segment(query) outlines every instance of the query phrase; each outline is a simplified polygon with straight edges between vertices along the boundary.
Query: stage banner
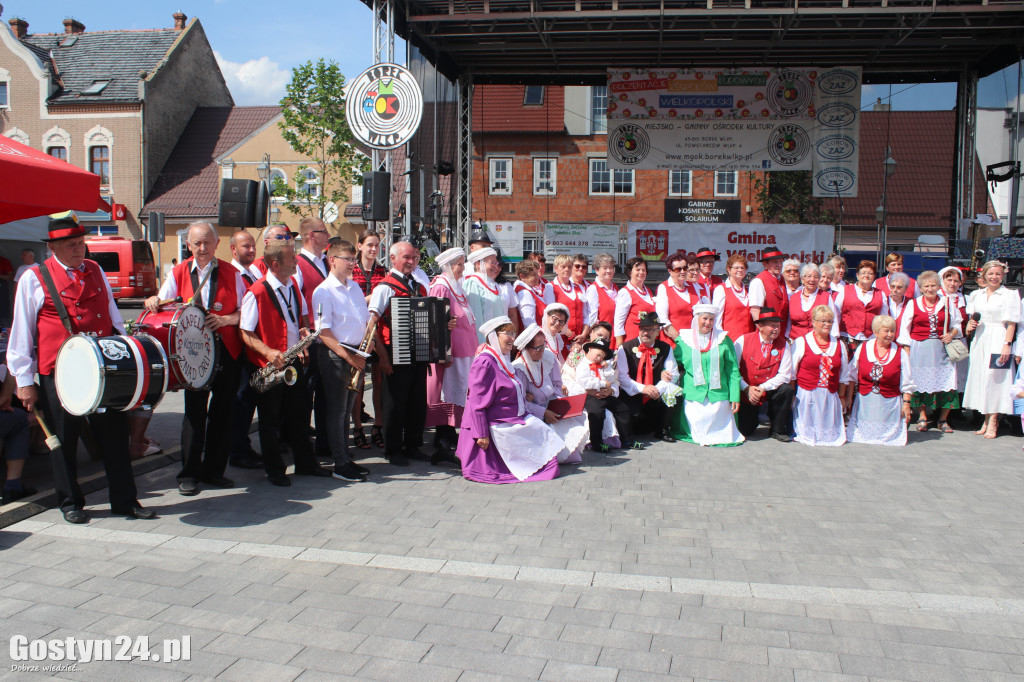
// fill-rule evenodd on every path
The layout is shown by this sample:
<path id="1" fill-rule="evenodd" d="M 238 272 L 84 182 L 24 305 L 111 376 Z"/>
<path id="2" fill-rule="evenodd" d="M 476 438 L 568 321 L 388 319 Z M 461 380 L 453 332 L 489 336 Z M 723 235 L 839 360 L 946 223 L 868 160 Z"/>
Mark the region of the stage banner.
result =
<path id="1" fill-rule="evenodd" d="M 778 248 L 789 258 L 794 258 L 802 262 L 822 263 L 833 247 L 834 231 L 833 225 L 729 223 L 687 223 L 629 222 L 628 227 L 627 256 L 641 256 L 647 261 L 662 261 L 668 254 L 683 250 L 692 257 L 700 247 L 711 247 L 723 257 L 716 265 L 714 272 L 720 274 L 725 273 L 725 264 L 729 256 L 738 253 L 747 257 L 749 270 L 755 273 L 762 270 L 760 262 L 761 253 L 768 248 Z"/>
<path id="2" fill-rule="evenodd" d="M 498 221 L 492 222 L 488 221 L 482 225 L 487 229 L 488 234 L 494 241 L 494 245 L 500 249 L 503 262 L 512 263 L 522 261 L 523 255 L 524 221 Z"/>
<path id="3" fill-rule="evenodd" d="M 581 253 L 592 259 L 596 254 L 607 253 L 618 259 L 620 235 L 620 225 L 614 224 L 558 223 L 547 221 L 544 225 L 544 255 L 549 260 L 560 254 L 573 255 Z"/>
<path id="4" fill-rule="evenodd" d="M 814 196 L 856 196 L 861 67 L 838 67 L 827 69 L 805 67 L 774 69 L 703 68 L 697 69 L 608 69 L 608 163 L 611 168 L 659 170 L 727 170 L 752 171 L 811 170 L 814 176 Z"/>

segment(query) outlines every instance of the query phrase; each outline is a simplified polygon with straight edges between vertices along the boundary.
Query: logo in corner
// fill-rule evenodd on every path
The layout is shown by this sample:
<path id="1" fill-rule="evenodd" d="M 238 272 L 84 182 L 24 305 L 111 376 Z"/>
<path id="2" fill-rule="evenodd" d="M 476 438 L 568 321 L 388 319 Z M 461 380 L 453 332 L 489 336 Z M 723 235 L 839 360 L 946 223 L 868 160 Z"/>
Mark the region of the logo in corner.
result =
<path id="1" fill-rule="evenodd" d="M 130 354 L 126 346 L 123 342 L 111 339 L 99 339 L 98 343 L 103 354 L 107 358 L 113 361 L 129 358 Z"/>
<path id="2" fill-rule="evenodd" d="M 647 132 L 639 126 L 632 124 L 626 124 L 620 126 L 610 133 L 608 137 L 608 151 L 620 164 L 628 166 L 637 165 L 645 159 L 650 151 L 650 140 Z"/>

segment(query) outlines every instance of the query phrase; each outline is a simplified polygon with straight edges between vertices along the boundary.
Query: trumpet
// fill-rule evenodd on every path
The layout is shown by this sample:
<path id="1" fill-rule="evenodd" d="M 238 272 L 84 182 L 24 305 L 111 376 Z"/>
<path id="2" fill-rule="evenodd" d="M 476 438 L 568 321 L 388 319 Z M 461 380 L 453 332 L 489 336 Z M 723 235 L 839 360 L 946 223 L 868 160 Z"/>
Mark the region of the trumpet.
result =
<path id="1" fill-rule="evenodd" d="M 365 333 L 359 345 L 358 350 L 362 352 L 366 352 L 373 341 L 373 337 L 376 329 L 375 319 L 367 328 Z M 349 391 L 358 391 L 361 377 L 365 369 L 361 370 L 351 365 L 349 370 L 350 374 L 348 384 Z"/>
<path id="2" fill-rule="evenodd" d="M 290 386 L 295 384 L 298 378 L 298 371 L 292 366 L 287 366 L 283 369 L 277 369 L 273 364 L 269 364 L 254 373 L 250 381 L 250 386 L 259 393 L 263 393 L 282 382 L 286 385 Z M 316 340 L 320 333 L 319 328 L 282 353 L 286 364 L 291 363 L 304 350 Z"/>

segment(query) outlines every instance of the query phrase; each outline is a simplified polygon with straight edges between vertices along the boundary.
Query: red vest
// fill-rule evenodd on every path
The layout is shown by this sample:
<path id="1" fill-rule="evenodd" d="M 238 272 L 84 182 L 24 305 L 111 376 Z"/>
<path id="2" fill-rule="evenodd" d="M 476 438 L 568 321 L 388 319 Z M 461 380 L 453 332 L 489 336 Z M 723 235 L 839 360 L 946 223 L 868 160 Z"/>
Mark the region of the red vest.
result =
<path id="1" fill-rule="evenodd" d="M 644 312 L 650 313 L 655 311 L 655 305 L 653 296 L 650 297 L 650 302 L 645 301 L 634 289 L 631 285 L 626 287 L 631 299 L 630 308 L 624 325 L 625 335 L 624 340 L 627 341 L 638 337 L 639 332 L 638 317 L 639 313 Z"/>
<path id="2" fill-rule="evenodd" d="M 250 290 L 254 297 L 257 306 L 258 318 L 257 326 L 254 332 L 268 347 L 284 352 L 288 348 L 287 325 L 286 320 L 275 304 L 282 302 L 276 298 L 276 293 L 270 293 L 266 284 L 267 280 L 265 276 L 252 285 Z M 269 364 L 267 360 L 246 346 L 246 354 L 250 361 L 260 367 L 264 367 Z M 301 301 L 301 294 L 295 282 L 291 280 L 286 284 L 292 288 L 292 294 L 296 302 Z M 297 322 L 298 326 L 302 327 L 301 310 L 301 305 L 294 312 L 300 313 Z"/>
<path id="3" fill-rule="evenodd" d="M 694 284 L 684 284 L 684 291 L 692 300 L 692 302 L 685 299 L 679 291 L 673 285 L 670 279 L 664 283 L 668 305 L 668 320 L 677 331 L 681 333 L 691 328 L 693 314 L 693 305 L 699 302 L 701 296 Z"/>
<path id="4" fill-rule="evenodd" d="M 240 308 L 235 285 L 235 277 L 240 276 L 238 271 L 233 265 L 219 259 L 215 259 L 217 270 L 217 286 L 213 296 L 213 301 L 209 305 L 209 310 L 218 315 L 230 315 Z M 191 281 L 190 270 L 193 259 L 190 258 L 173 267 L 171 274 L 175 281 L 179 295 L 187 302 L 194 294 Z M 237 359 L 242 351 L 243 344 L 241 340 L 239 326 L 222 326 L 218 331 L 225 348 L 232 358 Z"/>
<path id="5" fill-rule="evenodd" d="M 698 275 L 697 281 L 694 285 L 700 295 L 706 297 L 710 302 L 715 288 L 723 284 L 724 280 L 720 276 L 712 275 L 708 278 L 704 278 L 703 275 Z"/>
<path id="6" fill-rule="evenodd" d="M 517 280 L 514 286 L 514 290 L 517 294 L 522 291 L 528 291 L 534 299 L 535 305 L 535 323 L 542 327 L 543 315 L 544 310 L 548 304 L 542 296 L 538 294 L 533 288 L 521 280 Z M 529 326 L 529 322 L 523 321 L 524 326 Z M 542 282 L 541 286 L 544 286 Z"/>
<path id="7" fill-rule="evenodd" d="M 755 326 L 751 316 L 750 309 L 736 294 L 730 283 L 723 284 L 724 297 L 722 327 L 727 333 L 731 339 L 737 339 L 755 330 Z"/>
<path id="8" fill-rule="evenodd" d="M 819 290 L 810 309 L 805 312 L 802 307 L 802 289 L 791 296 L 788 309 L 790 328 L 789 338 L 794 340 L 803 336 L 812 331 L 811 311 L 819 305 L 830 305 L 831 297 L 828 293 Z"/>
<path id="9" fill-rule="evenodd" d="M 597 313 L 597 320 L 606 322 L 610 324 L 614 324 L 615 303 L 615 296 L 617 292 L 617 288 L 612 283 L 611 294 L 603 287 L 595 282 L 593 285 L 597 290 L 599 305 Z"/>
<path id="10" fill-rule="evenodd" d="M 59 295 L 67 311 L 72 331 L 76 333 L 91 333 L 100 336 L 108 336 L 116 333 L 109 312 L 110 297 L 106 294 L 105 274 L 95 261 L 84 260 L 85 271 L 84 282 L 80 286 L 52 256 L 33 270 L 42 288 L 44 300 L 37 316 L 38 371 L 40 375 L 49 375 L 53 373 L 56 357 L 61 345 L 69 336 L 62 323 L 38 268 L 46 266 L 51 275 Z"/>
<path id="11" fill-rule="evenodd" d="M 777 311 L 780 317 L 783 328 L 785 327 L 789 319 L 788 304 L 788 298 L 784 285 L 774 276 L 765 269 L 755 277 L 761 281 L 765 290 L 765 299 L 763 307 L 771 307 Z"/>
<path id="12" fill-rule="evenodd" d="M 840 326 L 840 332 L 845 333 L 852 337 L 862 333 L 867 337 L 871 337 L 873 333 L 871 327 L 874 317 L 881 312 L 884 294 L 878 290 L 872 290 L 871 302 L 866 305 L 862 303 L 856 292 L 857 285 L 850 284 L 845 287 L 843 304 L 841 309 Z"/>
<path id="13" fill-rule="evenodd" d="M 890 354 L 895 352 L 896 356 L 883 366 L 882 376 L 878 383 L 879 393 L 885 398 L 893 398 L 900 395 L 901 377 L 901 361 L 900 354 L 903 350 L 894 343 L 890 349 Z M 871 377 L 871 371 L 874 364 L 868 357 L 866 344 L 861 347 L 858 368 L 858 390 L 861 395 L 867 395 L 871 393 L 875 384 Z"/>
<path id="14" fill-rule="evenodd" d="M 263 257 L 262 256 L 255 259 L 253 265 L 255 265 L 260 272 L 264 275 L 269 271 L 268 267 Z"/>
<path id="15" fill-rule="evenodd" d="M 571 289 L 574 293 L 575 297 L 570 297 L 564 290 L 561 283 L 557 279 L 552 282 L 555 302 L 566 305 L 569 310 L 569 317 L 566 327 L 575 337 L 581 334 L 587 320 L 583 319 L 583 312 L 586 293 L 585 289 L 574 283 L 571 283 Z"/>
<path id="16" fill-rule="evenodd" d="M 806 348 L 796 370 L 796 379 L 799 387 L 808 391 L 812 391 L 819 387 L 821 366 L 824 355 L 815 354 L 810 348 L 818 348 L 817 343 L 812 334 L 804 337 Z M 835 347 L 832 363 L 831 371 L 828 378 L 828 391 L 835 394 L 838 390 L 840 373 L 842 368 L 842 344 L 837 340 L 832 340 L 831 345 Z"/>
<path id="17" fill-rule="evenodd" d="M 404 283 L 401 282 L 395 278 L 393 273 L 389 271 L 388 275 L 384 278 L 378 286 L 390 286 L 393 290 L 393 297 L 411 297 L 409 292 Z M 386 346 L 391 346 L 391 308 L 389 303 L 387 309 L 380 318 L 379 324 L 383 341 Z M 415 286 L 417 287 L 416 296 L 422 297 L 427 295 L 427 291 L 422 285 L 414 280 Z"/>
<path id="18" fill-rule="evenodd" d="M 311 319 L 316 319 L 316 312 L 313 308 L 312 301 L 312 296 L 313 292 L 326 278 L 315 265 L 310 263 L 306 254 L 300 252 L 296 256 L 297 266 L 302 275 L 302 290 Z"/>
<path id="19" fill-rule="evenodd" d="M 913 304 L 913 316 L 910 323 L 910 339 L 917 341 L 922 341 L 932 338 L 936 338 L 944 333 L 944 328 L 946 317 L 946 310 L 945 306 L 936 311 L 936 325 L 935 332 L 936 336 L 932 336 L 927 312 L 923 309 L 923 299 L 914 299 Z M 943 299 L 939 298 L 936 305 Z M 950 299 L 946 299 L 948 305 Z M 907 306 L 912 305 L 908 301 Z M 906 306 L 903 311 L 906 312 Z"/>
<path id="20" fill-rule="evenodd" d="M 892 294 L 889 285 L 888 276 L 874 280 L 873 287 L 881 291 L 888 296 Z M 915 298 L 915 287 L 916 283 L 914 279 L 911 277 L 905 292 L 905 296 L 908 300 Z"/>
<path id="21" fill-rule="evenodd" d="M 772 351 L 766 359 L 762 353 L 762 338 L 757 331 L 742 336 L 743 352 L 739 362 L 739 368 L 741 376 L 748 385 L 759 386 L 778 374 L 786 346 L 786 340 L 782 334 L 776 337 L 771 346 Z"/>

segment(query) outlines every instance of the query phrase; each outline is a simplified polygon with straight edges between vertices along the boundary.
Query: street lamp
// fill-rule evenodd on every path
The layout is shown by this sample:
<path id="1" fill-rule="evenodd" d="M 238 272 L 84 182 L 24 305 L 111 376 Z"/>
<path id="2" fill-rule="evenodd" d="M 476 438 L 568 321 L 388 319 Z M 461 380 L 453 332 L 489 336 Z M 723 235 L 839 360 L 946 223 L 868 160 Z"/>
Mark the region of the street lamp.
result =
<path id="1" fill-rule="evenodd" d="M 257 165 L 257 173 L 260 180 L 264 181 L 268 181 L 270 177 L 270 158 L 268 153 L 264 153 L 262 161 Z"/>
<path id="2" fill-rule="evenodd" d="M 883 185 L 880 205 L 876 209 L 876 218 L 878 225 L 878 254 L 876 262 L 880 265 L 884 256 L 887 240 L 887 186 L 888 178 L 892 176 L 898 163 L 892 158 L 891 149 L 888 145 L 885 149 L 885 159 L 883 163 Z"/>

